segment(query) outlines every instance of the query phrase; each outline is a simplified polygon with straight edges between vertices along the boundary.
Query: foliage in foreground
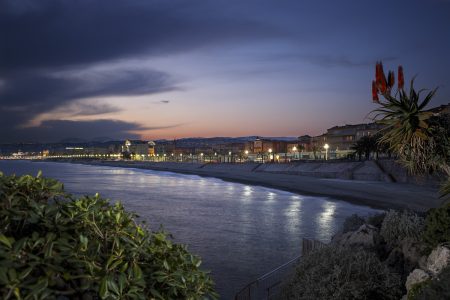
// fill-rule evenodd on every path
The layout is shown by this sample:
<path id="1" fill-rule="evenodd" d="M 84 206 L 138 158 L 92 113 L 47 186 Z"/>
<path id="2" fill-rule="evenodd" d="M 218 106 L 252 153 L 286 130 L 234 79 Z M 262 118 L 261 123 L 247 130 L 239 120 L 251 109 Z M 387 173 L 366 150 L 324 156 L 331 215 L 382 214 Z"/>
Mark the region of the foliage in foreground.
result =
<path id="1" fill-rule="evenodd" d="M 136 215 L 126 212 L 121 204 L 110 205 L 108 201 L 97 196 L 74 199 L 63 191 L 62 184 L 54 180 L 28 176 L 4 176 L 0 171 L 0 298 L 5 299 L 11 298 L 38 299 L 64 297 L 75 299 L 146 299 L 201 299 L 209 295 L 214 298 L 213 283 L 210 277 L 199 269 L 200 260 L 188 252 L 184 246 L 172 243 L 164 232 L 152 232 L 135 223 Z"/>
<path id="2" fill-rule="evenodd" d="M 373 99 L 380 107 L 373 111 L 378 122 L 385 125 L 380 142 L 388 145 L 391 150 L 397 155 L 402 163 L 414 174 L 424 175 L 430 172 L 441 172 L 447 175 L 447 180 L 443 182 L 441 192 L 443 196 L 450 195 L 450 155 L 449 122 L 448 117 L 435 117 L 432 112 L 427 111 L 426 107 L 436 93 L 436 89 L 428 92 L 425 96 L 421 97 L 424 90 L 416 91 L 414 87 L 414 80 L 411 80 L 409 92 L 404 87 L 403 67 L 399 66 L 398 71 L 398 87 L 397 92 L 393 94 L 395 78 L 394 72 L 390 71 L 386 79 L 382 65 L 380 61 L 376 66 L 376 79 L 372 83 L 372 93 Z M 382 95 L 384 100 L 380 101 L 378 95 Z"/>
<path id="3" fill-rule="evenodd" d="M 396 245 L 403 240 L 407 238 L 416 241 L 420 241 L 422 233 L 424 229 L 424 219 L 413 212 L 404 211 L 400 212 L 394 210 L 390 210 L 385 216 L 383 221 L 381 227 L 380 233 L 388 245 L 392 246 Z"/>
<path id="4" fill-rule="evenodd" d="M 365 219 L 361 217 L 356 214 L 352 214 L 352 215 L 348 217 L 344 220 L 343 227 L 342 225 L 343 229 L 342 232 L 345 233 L 352 231 L 356 231 L 359 227 L 365 223 Z"/>
<path id="5" fill-rule="evenodd" d="M 450 267 L 445 268 L 437 277 L 432 280 L 428 280 L 421 284 L 417 284 L 416 286 L 413 286 L 413 293 L 408 293 L 408 300 L 427 300 L 434 299 L 438 300 L 439 299 L 450 299 Z"/>
<path id="6" fill-rule="evenodd" d="M 374 253 L 355 248 L 327 247 L 316 251 L 302 258 L 297 268 L 295 273 L 290 280 L 284 287 L 281 299 L 344 299 L 348 300 L 355 299 L 399 299 L 402 295 L 402 288 L 403 284 L 398 274 L 392 273 L 388 267 L 382 263 Z"/>
<path id="7" fill-rule="evenodd" d="M 429 210 L 425 221 L 425 230 L 423 234 L 423 240 L 427 243 L 430 248 L 434 248 L 440 244 L 450 244 L 450 202 L 438 208 L 434 208 Z"/>

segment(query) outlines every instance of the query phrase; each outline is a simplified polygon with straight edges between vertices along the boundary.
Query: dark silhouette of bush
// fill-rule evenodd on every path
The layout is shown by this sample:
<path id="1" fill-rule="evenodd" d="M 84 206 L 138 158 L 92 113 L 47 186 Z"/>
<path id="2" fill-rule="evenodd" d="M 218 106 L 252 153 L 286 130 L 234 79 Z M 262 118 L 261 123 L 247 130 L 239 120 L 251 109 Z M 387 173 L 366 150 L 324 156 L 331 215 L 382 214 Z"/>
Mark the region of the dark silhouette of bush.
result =
<path id="1" fill-rule="evenodd" d="M 418 215 L 414 212 L 404 211 L 401 212 L 393 210 L 389 210 L 386 214 L 383 220 L 380 232 L 384 239 L 388 245 L 393 246 L 397 245 L 403 240 L 408 238 L 416 241 L 420 241 L 422 233 L 424 229 L 424 219 Z"/>
<path id="2" fill-rule="evenodd" d="M 334 246 L 323 248 L 303 257 L 297 267 L 295 272 L 283 287 L 281 299 L 332 299 L 336 300 L 369 299 L 400 299 L 403 293 L 403 284 L 398 274 L 392 273 L 390 269 L 380 261 L 374 253 L 357 248 L 345 248 Z"/>
<path id="3" fill-rule="evenodd" d="M 445 243 L 450 243 L 450 203 L 447 203 L 438 208 L 434 208 L 429 210 L 426 217 L 425 222 L 425 230 L 423 234 L 423 240 L 426 242 L 430 249 L 434 248 L 440 244 Z"/>
<path id="4" fill-rule="evenodd" d="M 126 212 L 121 204 L 110 205 L 108 201 L 98 196 L 75 198 L 65 192 L 61 183 L 38 176 L 5 176 L 0 173 L 0 298 L 61 299 L 200 299 L 207 297 L 216 298 L 211 278 L 199 268 L 201 262 L 199 258 L 190 254 L 183 245 L 173 243 L 163 231 L 153 232 L 136 223 L 136 215 Z"/>
<path id="5" fill-rule="evenodd" d="M 365 223 L 365 219 L 361 217 L 356 214 L 352 214 L 351 216 L 347 217 L 344 221 L 343 226 L 343 230 L 342 232 L 344 233 L 352 231 L 356 231 L 359 227 Z"/>
<path id="6" fill-rule="evenodd" d="M 386 213 L 376 213 L 378 214 L 374 214 L 367 217 L 367 222 L 368 224 L 380 229 L 382 225 L 384 219 L 386 215 Z"/>

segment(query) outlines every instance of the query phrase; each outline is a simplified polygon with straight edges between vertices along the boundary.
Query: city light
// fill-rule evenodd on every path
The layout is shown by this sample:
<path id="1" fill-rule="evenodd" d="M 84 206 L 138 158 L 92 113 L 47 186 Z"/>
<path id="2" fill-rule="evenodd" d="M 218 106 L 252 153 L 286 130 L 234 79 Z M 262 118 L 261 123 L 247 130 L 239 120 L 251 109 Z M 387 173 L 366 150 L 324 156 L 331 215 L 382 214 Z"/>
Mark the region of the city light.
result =
<path id="1" fill-rule="evenodd" d="M 329 145 L 327 144 L 324 145 L 325 153 L 325 160 L 329 159 L 328 158 L 328 153 Z"/>

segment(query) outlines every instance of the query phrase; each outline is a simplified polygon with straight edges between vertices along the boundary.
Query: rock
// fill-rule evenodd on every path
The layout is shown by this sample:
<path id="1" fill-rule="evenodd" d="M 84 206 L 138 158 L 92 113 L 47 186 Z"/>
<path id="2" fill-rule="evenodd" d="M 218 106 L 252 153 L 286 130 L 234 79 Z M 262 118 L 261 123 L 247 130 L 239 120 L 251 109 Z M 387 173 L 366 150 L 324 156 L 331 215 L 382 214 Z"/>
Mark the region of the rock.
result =
<path id="1" fill-rule="evenodd" d="M 427 269 L 427 257 L 425 254 L 423 257 L 422 255 L 418 262 L 418 265 L 420 269 L 428 270 Z"/>
<path id="2" fill-rule="evenodd" d="M 363 224 L 355 231 L 348 232 L 340 235 L 336 235 L 333 239 L 333 243 L 337 244 L 341 246 L 345 246 L 360 245 L 366 247 L 373 247 L 380 243 L 382 239 L 376 227 L 367 224 Z"/>
<path id="3" fill-rule="evenodd" d="M 415 241 L 411 239 L 405 239 L 400 242 L 400 246 L 405 259 L 409 260 L 411 263 L 415 264 L 419 264 L 419 262 L 422 257 L 421 253 L 425 252 L 424 251 L 424 245 L 417 241 Z"/>
<path id="4" fill-rule="evenodd" d="M 408 294 L 410 290 L 413 285 L 423 282 L 429 279 L 430 279 L 430 275 L 425 271 L 421 269 L 415 269 L 408 275 L 405 286 L 408 292 Z"/>
<path id="5" fill-rule="evenodd" d="M 404 257 L 405 261 L 405 271 L 410 272 L 416 268 L 427 270 L 426 263 L 428 257 L 421 254 L 425 252 L 426 246 L 418 241 L 410 239 L 405 239 L 400 242 L 400 247 Z"/>
<path id="6" fill-rule="evenodd" d="M 428 257 L 427 262 L 427 269 L 434 275 L 436 275 L 440 273 L 444 268 L 450 264 L 450 249 L 446 247 L 442 246 L 438 246 L 438 247 L 434 249 Z"/>

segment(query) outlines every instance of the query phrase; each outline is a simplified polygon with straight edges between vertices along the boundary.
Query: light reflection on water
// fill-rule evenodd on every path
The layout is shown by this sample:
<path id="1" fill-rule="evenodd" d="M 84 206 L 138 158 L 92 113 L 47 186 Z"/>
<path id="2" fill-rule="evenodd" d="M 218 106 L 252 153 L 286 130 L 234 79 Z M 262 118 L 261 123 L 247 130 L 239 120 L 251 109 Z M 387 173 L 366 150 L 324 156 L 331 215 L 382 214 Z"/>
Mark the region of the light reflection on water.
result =
<path id="1" fill-rule="evenodd" d="M 313 238 L 327 242 L 339 228 L 346 217 L 354 213 L 365 215 L 376 211 L 366 207 L 353 205 L 342 201 L 332 201 L 326 198 L 305 196 L 258 186 L 227 182 L 218 179 L 155 171 L 54 163 L 37 163 L 14 161 L 0 161 L 0 170 L 6 173 L 35 174 L 41 169 L 45 176 L 57 178 L 63 182 L 68 191 L 79 194 L 93 194 L 98 192 L 103 196 L 114 200 L 121 200 L 127 209 L 136 212 L 154 229 L 158 229 L 161 224 L 172 233 L 176 241 L 188 244 L 190 251 L 202 256 L 204 269 L 210 270 L 217 284 L 217 288 L 224 299 L 230 299 L 242 286 L 299 254 L 303 237 Z"/>

